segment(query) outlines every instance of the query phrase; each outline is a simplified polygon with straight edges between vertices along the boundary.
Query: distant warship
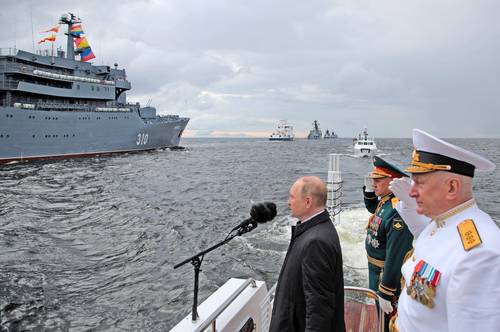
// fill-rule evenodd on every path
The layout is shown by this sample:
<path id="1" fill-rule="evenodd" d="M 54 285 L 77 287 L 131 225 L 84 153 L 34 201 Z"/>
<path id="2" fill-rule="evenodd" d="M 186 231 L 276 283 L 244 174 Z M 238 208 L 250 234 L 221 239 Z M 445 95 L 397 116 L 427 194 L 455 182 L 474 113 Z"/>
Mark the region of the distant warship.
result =
<path id="1" fill-rule="evenodd" d="M 126 91 L 131 89 L 131 84 L 126 78 L 125 70 L 102 65 L 94 65 L 84 62 L 95 58 L 83 32 L 80 19 L 70 13 L 61 15 L 59 25 L 49 30 L 57 33 L 60 25 L 67 25 L 67 53 L 60 49 L 54 54 L 37 54 L 15 49 L 0 49 L 0 164 L 16 161 L 92 156 L 104 154 L 151 150 L 177 146 L 189 119 L 174 115 L 158 116 L 154 107 L 126 103 Z M 39 42 L 54 42 L 57 37 L 53 34 Z M 80 55 L 80 60 L 75 60 L 75 55 Z"/>
<path id="2" fill-rule="evenodd" d="M 325 133 L 323 137 L 325 139 L 329 139 L 338 138 L 338 136 L 332 129 L 331 133 L 328 129 L 325 132 Z"/>
<path id="3" fill-rule="evenodd" d="M 313 125 L 313 129 L 311 129 L 309 133 L 307 138 L 310 139 L 322 139 L 322 132 L 319 128 L 319 124 L 317 120 L 314 120 Z"/>

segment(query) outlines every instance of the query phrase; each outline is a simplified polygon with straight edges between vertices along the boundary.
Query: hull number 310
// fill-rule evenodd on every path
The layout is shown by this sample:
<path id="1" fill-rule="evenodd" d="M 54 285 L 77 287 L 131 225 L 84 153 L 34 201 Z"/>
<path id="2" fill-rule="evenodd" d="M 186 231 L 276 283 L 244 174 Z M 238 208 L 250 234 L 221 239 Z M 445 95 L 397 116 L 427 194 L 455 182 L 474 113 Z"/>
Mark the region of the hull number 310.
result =
<path id="1" fill-rule="evenodd" d="M 136 145 L 146 145 L 148 141 L 148 134 L 146 133 L 139 133 L 138 135 L 137 133 L 137 138 Z"/>

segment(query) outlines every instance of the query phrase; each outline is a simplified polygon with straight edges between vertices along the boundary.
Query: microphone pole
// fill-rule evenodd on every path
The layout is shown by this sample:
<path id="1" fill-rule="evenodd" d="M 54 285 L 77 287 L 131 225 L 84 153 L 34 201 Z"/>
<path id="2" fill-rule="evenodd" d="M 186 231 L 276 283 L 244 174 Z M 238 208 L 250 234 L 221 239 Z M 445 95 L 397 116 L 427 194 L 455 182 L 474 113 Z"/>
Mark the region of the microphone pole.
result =
<path id="1" fill-rule="evenodd" d="M 239 228 L 237 233 L 233 234 L 230 236 L 226 237 L 226 239 L 216 244 L 209 248 L 204 250 L 181 262 L 175 265 L 174 270 L 190 261 L 194 268 L 194 292 L 193 296 L 192 317 L 192 321 L 195 322 L 199 317 L 197 312 L 198 300 L 198 294 L 199 274 L 201 265 L 204 258 L 204 255 L 210 252 L 227 243 L 236 237 L 251 231 L 257 227 L 257 222 L 250 222 L 250 223 Z"/>

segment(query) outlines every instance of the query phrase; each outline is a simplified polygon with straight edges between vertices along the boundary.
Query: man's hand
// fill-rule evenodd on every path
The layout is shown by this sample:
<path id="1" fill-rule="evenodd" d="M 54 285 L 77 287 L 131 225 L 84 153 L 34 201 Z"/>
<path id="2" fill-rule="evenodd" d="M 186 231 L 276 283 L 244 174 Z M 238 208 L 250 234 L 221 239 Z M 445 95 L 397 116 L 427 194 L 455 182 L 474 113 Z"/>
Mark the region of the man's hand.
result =
<path id="1" fill-rule="evenodd" d="M 396 178 L 390 182 L 389 188 L 399 200 L 403 203 L 402 207 L 411 209 L 416 208 L 417 204 L 415 198 L 410 197 L 409 194 L 411 187 L 411 180 L 407 178 Z"/>
<path id="2" fill-rule="evenodd" d="M 379 299 L 378 297 L 380 307 L 384 313 L 389 314 L 393 311 L 393 309 L 392 305 L 390 301 L 386 300 L 379 296 Z"/>
<path id="3" fill-rule="evenodd" d="M 365 192 L 374 192 L 373 185 L 373 180 L 370 176 L 371 173 L 370 173 L 364 177 L 364 180 Z"/>

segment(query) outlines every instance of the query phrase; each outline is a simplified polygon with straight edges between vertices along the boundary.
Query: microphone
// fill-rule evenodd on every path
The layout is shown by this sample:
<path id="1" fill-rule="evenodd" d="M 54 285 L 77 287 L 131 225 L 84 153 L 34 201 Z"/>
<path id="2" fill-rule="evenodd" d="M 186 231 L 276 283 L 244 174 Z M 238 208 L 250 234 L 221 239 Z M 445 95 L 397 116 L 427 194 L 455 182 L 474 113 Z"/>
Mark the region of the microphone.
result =
<path id="1" fill-rule="evenodd" d="M 252 206 L 250 212 L 250 217 L 242 222 L 231 230 L 231 232 L 251 224 L 256 227 L 258 223 L 264 223 L 271 220 L 275 217 L 277 213 L 275 204 L 271 202 L 265 202 L 263 203 L 259 203 Z"/>

